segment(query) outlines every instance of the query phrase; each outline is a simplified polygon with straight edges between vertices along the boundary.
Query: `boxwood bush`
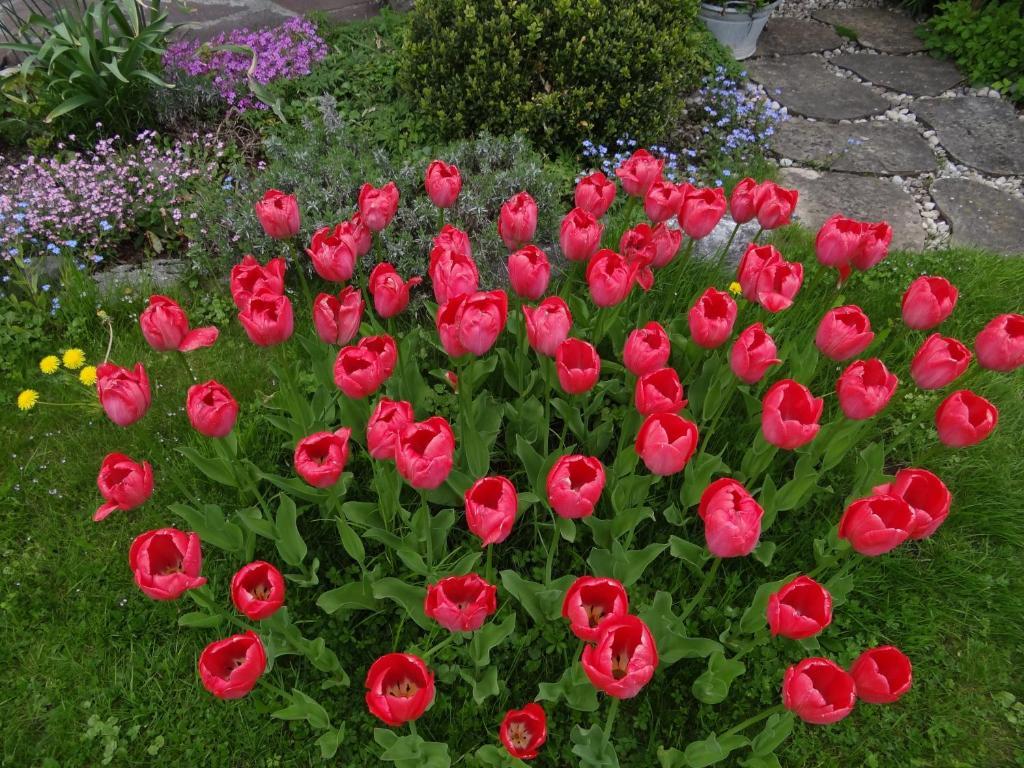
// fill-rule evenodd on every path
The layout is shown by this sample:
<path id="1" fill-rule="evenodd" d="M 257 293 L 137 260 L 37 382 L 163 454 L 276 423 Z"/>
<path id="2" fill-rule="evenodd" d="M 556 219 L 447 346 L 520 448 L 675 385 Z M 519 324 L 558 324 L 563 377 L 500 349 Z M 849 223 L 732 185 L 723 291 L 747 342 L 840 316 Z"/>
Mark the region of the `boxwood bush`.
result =
<path id="1" fill-rule="evenodd" d="M 577 148 L 584 138 L 608 140 L 628 133 L 643 142 L 656 140 L 680 112 L 683 100 L 707 69 L 706 33 L 696 18 L 697 0 L 419 0 L 414 11 L 399 73 L 403 85 L 432 127 L 443 137 L 467 136 L 481 127 L 500 134 L 523 130 L 543 149 Z"/>

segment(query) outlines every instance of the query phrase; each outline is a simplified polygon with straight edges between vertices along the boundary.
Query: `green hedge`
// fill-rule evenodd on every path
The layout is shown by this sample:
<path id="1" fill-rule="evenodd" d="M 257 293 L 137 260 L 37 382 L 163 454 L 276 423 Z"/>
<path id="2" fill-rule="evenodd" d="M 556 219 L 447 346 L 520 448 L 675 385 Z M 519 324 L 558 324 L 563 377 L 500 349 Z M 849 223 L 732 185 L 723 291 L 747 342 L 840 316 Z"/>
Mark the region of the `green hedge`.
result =
<path id="1" fill-rule="evenodd" d="M 399 73 L 403 85 L 433 129 L 445 138 L 470 135 L 482 128 L 499 134 L 523 130 L 543 149 L 578 148 L 583 139 L 608 140 L 628 133 L 642 141 L 657 139 L 681 110 L 683 100 L 706 70 L 711 49 L 705 42 L 708 36 L 696 18 L 697 0 L 419 0 L 414 11 Z"/>

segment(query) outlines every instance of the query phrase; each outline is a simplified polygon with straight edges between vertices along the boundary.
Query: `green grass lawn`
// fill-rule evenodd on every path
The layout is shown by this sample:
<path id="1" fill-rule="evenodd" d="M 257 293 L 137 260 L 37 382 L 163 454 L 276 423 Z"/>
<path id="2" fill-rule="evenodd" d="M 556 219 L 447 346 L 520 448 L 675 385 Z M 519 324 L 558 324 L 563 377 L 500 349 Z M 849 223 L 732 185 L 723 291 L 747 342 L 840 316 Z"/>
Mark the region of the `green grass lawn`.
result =
<path id="1" fill-rule="evenodd" d="M 242 701 L 217 702 L 200 687 L 195 661 L 211 632 L 177 627 L 176 616 L 190 609 L 189 600 L 155 604 L 134 587 L 127 564 L 127 545 L 143 529 L 182 524 L 166 507 L 182 497 L 171 478 L 228 507 L 234 499 L 212 489 L 173 448 L 201 442 L 189 428 L 182 405 L 188 378 L 177 360 L 148 351 L 130 318 L 138 300 L 105 299 L 104 306 L 116 317 L 115 361 L 144 361 L 155 384 L 153 408 L 144 420 L 125 431 L 114 426 L 97 410 L 40 407 L 26 415 L 11 406 L 0 412 L 4 472 L 0 487 L 0 700 L 0 765 L 16 766 L 166 765 L 253 768 L 318 764 L 310 728 L 269 719 L 279 704 L 273 693 L 261 688 Z M 938 398 L 903 386 L 877 427 L 892 467 L 920 462 L 943 476 L 955 494 L 952 516 L 934 537 L 858 566 L 855 588 L 821 641 L 823 653 L 846 663 L 863 647 L 892 642 L 914 660 L 915 688 L 895 706 L 859 705 L 852 716 L 831 728 L 799 724 L 779 755 L 784 766 L 1023 766 L 1024 720 L 1024 604 L 1024 459 L 1019 448 L 1024 428 L 1024 372 L 973 379 L 971 386 L 1000 406 L 1000 426 L 987 442 L 961 451 L 935 450 L 931 415 Z M 906 331 L 898 321 L 899 296 L 914 275 L 944 274 L 961 288 L 960 305 L 941 330 L 970 343 L 985 322 L 997 313 L 1022 310 L 1024 263 L 966 250 L 920 255 L 896 253 L 868 275 L 855 275 L 840 299 L 864 307 L 878 332 L 889 331 L 884 358 L 905 383 L 910 355 L 924 335 Z M 782 669 L 805 653 L 777 641 L 752 654 L 728 701 L 717 707 L 698 704 L 688 691 L 704 662 L 683 660 L 657 676 L 648 691 L 622 705 L 615 736 L 623 766 L 651 766 L 656 746 L 683 746 L 777 702 Z M 309 635 L 325 634 L 353 678 L 350 689 L 316 690 L 302 664 L 281 664 L 270 676 L 282 689 L 298 684 L 327 707 L 335 723 L 347 722 L 348 734 L 334 765 L 370 765 L 371 720 L 362 701 L 362 675 L 375 655 L 410 642 L 418 631 L 386 616 L 338 621 L 313 605 L 320 589 L 290 591 L 289 603 Z M 460 681 L 444 686 L 434 709 L 421 721 L 420 734 L 450 743 L 455 756 L 492 741 L 503 705 L 516 706 L 536 693 L 535 679 L 554 680 L 576 644 L 562 626 L 535 628 L 523 618 L 518 637 L 495 658 L 515 690 L 476 708 Z M 808 566 L 812 541 L 837 521 L 849 484 L 840 470 L 832 472 L 836 493 L 816 495 L 804 508 L 782 515 L 768 537 L 779 545 L 770 569 L 752 562 L 726 564 L 695 624 L 710 637 L 722 616 L 735 616 L 750 602 L 750 586 Z M 266 366 L 281 350 L 257 350 L 232 321 L 217 345 L 190 358 L 202 377 L 223 380 L 243 405 L 238 435 L 246 455 L 263 464 L 288 464 L 285 442 L 256 418 L 260 402 L 275 388 Z M 157 492 L 143 508 L 96 524 L 90 518 L 99 501 L 94 479 L 103 455 L 114 449 L 154 462 Z M 320 574 L 333 584 L 352 578 L 332 525 L 313 521 L 304 535 L 325 562 Z M 581 716 L 562 705 L 549 707 L 551 739 L 537 766 L 567 766 L 569 726 Z M 802 297 L 779 323 L 778 339 L 807 344 L 824 304 Z M 82 346 L 93 363 L 104 354 L 106 336 L 98 321 L 33 352 L 25 367 L 65 346 Z M 681 314 L 705 286 L 711 269 L 693 265 L 674 286 L 657 286 L 649 301 L 670 297 Z M 227 581 L 238 564 L 207 546 L 203 571 L 226 604 Z M 500 567 L 536 568 L 539 546 L 525 533 L 512 539 Z M 228 317 L 225 297 L 184 299 L 195 323 Z M 789 230 L 775 240 L 789 258 L 814 260 L 808 236 Z M 666 556 L 636 588 L 663 587 L 680 567 Z M 747 445 L 724 423 L 712 448 L 742 452 Z M 836 372 L 826 369 L 811 387 L 818 395 L 830 390 Z M 578 568 L 579 556 L 562 547 L 559 572 Z M 63 399 L 83 396 L 69 381 Z M 304 309 L 296 320 L 301 333 L 308 327 Z"/>

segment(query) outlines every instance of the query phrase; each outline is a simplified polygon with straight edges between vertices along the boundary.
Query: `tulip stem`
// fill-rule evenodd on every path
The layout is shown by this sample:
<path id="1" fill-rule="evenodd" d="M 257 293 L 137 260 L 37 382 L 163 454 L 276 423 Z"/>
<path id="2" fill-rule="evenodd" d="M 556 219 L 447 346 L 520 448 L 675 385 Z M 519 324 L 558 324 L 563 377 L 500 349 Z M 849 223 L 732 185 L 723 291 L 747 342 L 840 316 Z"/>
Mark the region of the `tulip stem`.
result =
<path id="1" fill-rule="evenodd" d="M 452 643 L 456 635 L 454 632 L 449 632 L 448 636 L 423 653 L 423 658 L 427 659 L 435 653 Z"/>
<path id="2" fill-rule="evenodd" d="M 764 227 L 759 227 L 758 231 L 752 239 L 752 244 L 759 245 L 759 239 L 764 231 Z"/>
<path id="3" fill-rule="evenodd" d="M 555 554 L 557 550 L 558 542 L 560 534 L 558 528 L 557 521 L 553 512 L 552 514 L 552 536 L 551 543 L 548 549 L 545 570 L 545 584 L 550 585 L 552 578 L 553 566 Z"/>
<path id="4" fill-rule="evenodd" d="M 429 505 L 427 500 L 426 491 L 420 490 L 421 500 L 421 506 L 427 521 L 427 529 L 425 538 L 427 562 L 428 567 L 433 568 L 433 554 L 432 531 L 432 521 L 429 509 Z"/>
<path id="5" fill-rule="evenodd" d="M 680 621 L 685 620 L 699 605 L 718 571 L 721 563 L 721 558 L 716 557 L 711 566 L 706 573 L 703 581 L 697 593 L 687 605 L 684 611 L 680 617 Z"/>
<path id="6" fill-rule="evenodd" d="M 604 731 L 605 738 L 608 742 L 611 740 L 612 730 L 619 706 L 620 702 L 620 698 L 613 697 L 610 703 L 606 719 Z"/>
<path id="7" fill-rule="evenodd" d="M 729 250 L 740 228 L 740 223 L 736 222 L 728 239 L 724 247 L 719 254 L 718 262 L 720 270 L 724 266 L 728 259 Z"/>
<path id="8" fill-rule="evenodd" d="M 489 584 L 493 583 L 493 545 L 488 545 L 486 558 L 485 575 L 486 580 Z"/>
<path id="9" fill-rule="evenodd" d="M 757 715 L 751 717 L 743 721 L 724 733 L 723 736 L 731 735 L 739 732 L 756 723 L 768 718 L 773 715 L 785 711 L 785 706 L 780 703 L 763 711 Z"/>
<path id="10" fill-rule="evenodd" d="M 409 728 L 410 734 L 413 738 L 417 738 L 418 736 L 415 720 L 409 720 Z"/>

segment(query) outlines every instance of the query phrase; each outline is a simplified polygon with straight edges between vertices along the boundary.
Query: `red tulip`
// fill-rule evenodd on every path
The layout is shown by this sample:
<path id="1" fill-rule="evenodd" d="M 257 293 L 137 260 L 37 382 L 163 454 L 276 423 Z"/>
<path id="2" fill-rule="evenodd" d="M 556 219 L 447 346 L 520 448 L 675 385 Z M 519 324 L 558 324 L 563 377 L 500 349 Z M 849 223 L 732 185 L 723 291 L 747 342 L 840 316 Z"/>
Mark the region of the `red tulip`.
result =
<path id="1" fill-rule="evenodd" d="M 599 249 L 604 227 L 595 216 L 584 209 L 578 207 L 569 212 L 563 219 L 560 226 L 559 241 L 562 253 L 569 261 L 583 261 L 588 259 Z"/>
<path id="2" fill-rule="evenodd" d="M 397 187 L 394 182 L 389 182 L 378 189 L 367 183 L 361 186 L 358 195 L 358 202 L 359 212 L 366 226 L 373 232 L 379 232 L 388 226 L 397 211 L 400 195 Z"/>
<path id="3" fill-rule="evenodd" d="M 357 257 L 355 240 L 342 233 L 341 224 L 334 227 L 326 226 L 317 230 L 312 237 L 310 245 L 306 250 L 316 272 L 323 279 L 335 282 L 344 282 L 350 280 L 353 274 Z"/>
<path id="4" fill-rule="evenodd" d="M 636 264 L 640 267 L 647 267 L 653 264 L 657 254 L 657 248 L 653 238 L 653 231 L 650 225 L 641 223 L 624 231 L 619 242 L 619 251 L 628 264 Z"/>
<path id="5" fill-rule="evenodd" d="M 602 623 L 596 644 L 585 646 L 580 661 L 582 668 L 593 685 L 608 695 L 620 699 L 634 698 L 652 678 L 659 661 L 655 640 L 648 627 L 640 618 L 632 615 L 625 615 L 612 618 Z"/>
<path id="6" fill-rule="evenodd" d="M 292 335 L 294 328 L 294 316 L 291 301 L 285 296 L 264 291 L 253 295 L 245 308 L 239 314 L 238 318 L 251 341 L 258 346 L 272 346 L 284 342 Z"/>
<path id="7" fill-rule="evenodd" d="M 874 337 L 869 318 L 858 306 L 848 305 L 832 309 L 826 312 L 819 324 L 815 338 L 815 344 L 820 352 L 830 359 L 838 362 L 847 360 L 860 354 L 869 346 Z"/>
<path id="8" fill-rule="evenodd" d="M 596 384 L 600 374 L 600 359 L 594 346 L 584 340 L 574 339 L 567 339 L 560 344 L 555 355 L 556 370 L 560 386 L 568 394 L 580 394 L 589 390 Z"/>
<path id="9" fill-rule="evenodd" d="M 650 239 L 655 251 L 654 258 L 650 265 L 655 268 L 662 268 L 672 261 L 676 255 L 681 244 L 683 234 L 681 230 L 668 227 L 664 222 L 653 228 Z"/>
<path id="10" fill-rule="evenodd" d="M 780 259 L 766 265 L 759 273 L 755 289 L 756 301 L 769 312 L 775 313 L 789 308 L 793 303 L 794 299 L 802 284 L 803 278 L 803 265 L 798 262 L 791 262 Z"/>
<path id="11" fill-rule="evenodd" d="M 434 675 L 423 660 L 413 654 L 389 653 L 378 658 L 369 668 L 365 683 L 367 690 L 365 698 L 369 712 L 393 728 L 419 718 L 433 702 L 435 695 Z"/>
<path id="12" fill-rule="evenodd" d="M 468 529 L 481 540 L 482 546 L 487 546 L 505 541 L 508 537 L 516 518 L 518 506 L 518 495 L 513 485 L 507 478 L 500 476 L 479 478 L 464 494 L 465 511 Z"/>
<path id="13" fill-rule="evenodd" d="M 664 328 L 657 322 L 651 321 L 644 326 L 631 332 L 625 344 L 623 354 L 623 362 L 628 371 L 635 376 L 640 376 L 666 366 L 671 353 L 670 340 Z"/>
<path id="14" fill-rule="evenodd" d="M 280 258 L 271 259 L 265 266 L 260 265 L 252 255 L 246 255 L 240 263 L 233 266 L 231 270 L 230 281 L 230 289 L 234 302 L 239 310 L 244 310 L 247 306 L 252 295 L 265 292 L 283 294 L 284 290 L 284 274 L 287 267 L 284 259 Z"/>
<path id="15" fill-rule="evenodd" d="M 830 660 L 818 657 L 805 659 L 787 669 L 783 680 L 782 697 L 784 706 L 806 722 L 821 725 L 835 723 L 849 715 L 856 703 L 856 694 L 854 680 L 847 672 Z"/>
<path id="16" fill-rule="evenodd" d="M 911 375 L 916 385 L 922 389 L 942 389 L 961 375 L 968 367 L 971 357 L 971 351 L 958 340 L 935 333 L 928 337 L 915 354 L 911 364 Z"/>
<path id="17" fill-rule="evenodd" d="M 356 336 L 361 323 L 364 306 L 361 292 L 353 286 L 345 286 L 337 296 L 321 293 L 315 299 L 312 312 L 315 330 L 322 341 L 335 345 L 346 345 Z"/>
<path id="18" fill-rule="evenodd" d="M 888 370 L 882 361 L 876 358 L 865 360 L 858 360 L 849 365 L 840 376 L 837 382 L 836 389 L 840 406 L 845 416 L 853 420 L 862 420 L 871 418 L 883 410 L 891 398 L 898 384 L 898 378 Z"/>
<path id="19" fill-rule="evenodd" d="M 773 339 L 765 330 L 763 324 L 757 323 L 750 326 L 740 333 L 730 350 L 730 368 L 737 377 L 748 384 L 754 384 L 761 380 L 769 367 L 781 363 L 780 359 L 776 357 L 777 349 Z"/>
<path id="20" fill-rule="evenodd" d="M 450 208 L 455 202 L 462 188 L 462 179 L 458 168 L 454 165 L 450 165 L 440 160 L 434 160 L 428 165 L 425 175 L 425 186 L 428 196 L 434 205 L 440 208 Z"/>
<path id="21" fill-rule="evenodd" d="M 651 184 L 644 197 L 644 209 L 648 218 L 655 223 L 661 223 L 676 216 L 683 201 L 683 190 L 672 182 L 666 180 L 658 179 Z"/>
<path id="22" fill-rule="evenodd" d="M 909 690 L 912 684 L 912 666 L 908 657 L 898 649 L 892 646 L 881 646 L 866 650 L 859 656 L 850 668 L 850 673 L 855 683 L 857 696 L 862 700 L 874 704 L 888 704 L 897 701 Z"/>
<path id="23" fill-rule="evenodd" d="M 467 352 L 480 357 L 491 349 L 500 334 L 504 329 L 507 321 L 508 304 L 507 295 L 501 290 L 478 292 L 465 297 L 458 314 L 457 326 L 459 343 Z"/>
<path id="24" fill-rule="evenodd" d="M 609 249 L 602 249 L 591 258 L 586 268 L 586 277 L 592 299 L 597 306 L 605 308 L 617 305 L 627 298 L 636 279 L 638 266 L 630 264 L 619 254 Z"/>
<path id="25" fill-rule="evenodd" d="M 434 249 L 438 248 L 453 251 L 469 258 L 472 258 L 472 252 L 471 243 L 466 232 L 450 224 L 445 224 L 437 235 L 433 238 L 432 245 Z"/>
<path id="26" fill-rule="evenodd" d="M 824 266 L 837 269 L 844 280 L 849 275 L 854 257 L 860 252 L 864 236 L 865 225 L 859 221 L 836 214 L 827 219 L 818 232 L 815 241 L 815 251 L 818 262 Z"/>
<path id="27" fill-rule="evenodd" d="M 395 459 L 397 468 L 402 477 L 416 489 L 431 490 L 440 486 L 447 478 L 454 464 L 455 436 L 447 420 L 437 415 L 421 422 L 414 422 L 405 427 L 399 435 L 395 450 Z"/>
<path id="28" fill-rule="evenodd" d="M 356 257 L 362 257 L 369 253 L 372 248 L 372 232 L 365 222 L 361 214 L 357 211 L 351 218 L 336 225 L 335 230 L 339 237 L 350 239 L 354 245 Z"/>
<path id="29" fill-rule="evenodd" d="M 450 299 L 438 306 L 435 318 L 435 323 L 442 346 L 448 355 L 454 358 L 464 356 L 467 352 L 460 339 L 459 326 L 463 309 L 468 295 L 463 294 Z"/>
<path id="30" fill-rule="evenodd" d="M 780 448 L 791 450 L 806 444 L 813 440 L 820 428 L 819 420 L 823 409 L 823 399 L 814 397 L 806 387 L 791 379 L 786 379 L 775 383 L 764 396 L 762 408 L 762 432 L 767 442 Z"/>
<path id="31" fill-rule="evenodd" d="M 547 289 L 550 278 L 551 266 L 545 253 L 535 245 L 529 245 L 510 254 L 507 265 L 511 287 L 517 295 L 530 300 L 537 300 Z"/>
<path id="32" fill-rule="evenodd" d="M 294 451 L 294 463 L 297 474 L 310 485 L 317 488 L 327 488 L 338 482 L 345 468 L 349 453 L 349 441 L 351 430 L 344 427 L 332 432 L 322 431 L 310 435 L 299 440 Z"/>
<path id="33" fill-rule="evenodd" d="M 661 177 L 664 161 L 656 158 L 644 149 L 638 149 L 614 170 L 619 179 L 626 194 L 635 197 L 644 197 L 653 183 Z"/>
<path id="34" fill-rule="evenodd" d="M 795 189 L 785 189 L 771 181 L 765 181 L 758 185 L 754 193 L 754 201 L 758 223 L 763 229 L 770 230 L 789 224 L 793 212 L 798 202 L 799 192 Z"/>
<path id="35" fill-rule="evenodd" d="M 206 579 L 200 575 L 202 558 L 199 535 L 192 533 L 186 533 L 174 528 L 165 528 L 142 533 L 134 539 L 129 551 L 129 565 L 134 575 L 134 580 L 145 595 L 156 600 L 173 600 L 188 590 L 199 587 L 206 583 Z"/>
<path id="36" fill-rule="evenodd" d="M 370 275 L 368 283 L 368 289 L 373 298 L 375 310 L 379 316 L 386 319 L 401 313 L 408 306 L 410 289 L 422 282 L 422 278 L 417 276 L 405 281 L 400 277 L 394 267 L 388 263 L 380 263 L 375 266 Z"/>
<path id="37" fill-rule="evenodd" d="M 1004 314 L 998 316 L 988 323 L 976 338 L 975 345 L 979 363 L 983 368 L 1004 372 L 1012 371 L 1024 365 L 1024 314 Z"/>
<path id="38" fill-rule="evenodd" d="M 280 571 L 270 563 L 263 561 L 254 561 L 244 566 L 236 572 L 231 581 L 231 599 L 236 608 L 251 621 L 259 621 L 270 617 L 284 604 L 286 591 L 284 579 Z"/>
<path id="39" fill-rule="evenodd" d="M 186 410 L 190 423 L 194 429 L 204 436 L 214 438 L 222 438 L 231 432 L 237 419 L 239 408 L 238 403 L 224 386 L 213 380 L 200 384 L 196 384 L 188 389 L 186 401 Z"/>
<path id="40" fill-rule="evenodd" d="M 911 468 L 906 468 L 898 471 L 891 483 L 876 486 L 872 492 L 876 495 L 891 495 L 901 498 L 908 503 L 914 515 L 908 532 L 911 539 L 923 539 L 932 535 L 949 515 L 952 498 L 951 494 L 942 480 L 928 470 Z"/>
<path id="41" fill-rule="evenodd" d="M 758 186 L 754 179 L 748 177 L 743 179 L 734 187 L 729 200 L 730 215 L 737 224 L 747 223 L 756 217 L 756 207 L 754 201 L 754 194 Z"/>
<path id="42" fill-rule="evenodd" d="M 258 635 L 251 630 L 207 645 L 199 657 L 198 670 L 203 686 L 217 698 L 228 700 L 241 698 L 248 694 L 256 685 L 266 668 L 267 660 L 265 649 Z"/>
<path id="43" fill-rule="evenodd" d="M 218 338 L 218 328 L 211 326 L 190 330 L 187 315 L 177 302 L 165 296 L 152 294 L 149 299 L 149 305 L 140 315 L 139 320 L 141 331 L 148 344 L 157 351 L 173 351 L 188 352 L 197 349 L 212 346 Z"/>
<path id="44" fill-rule="evenodd" d="M 431 281 L 435 298 L 439 305 L 459 296 L 477 292 L 479 283 L 479 273 L 476 263 L 469 254 L 439 245 L 431 251 L 428 271 Z"/>
<path id="45" fill-rule="evenodd" d="M 749 555 L 757 545 L 761 531 L 761 520 L 765 511 L 741 484 L 729 478 L 720 478 L 709 485 L 701 495 L 698 513 L 704 524 L 707 547 L 714 556 L 723 558 Z"/>
<path id="46" fill-rule="evenodd" d="M 397 346 L 389 335 L 362 338 L 357 344 L 344 347 L 339 351 L 334 366 L 334 381 L 346 396 L 353 398 L 362 398 L 374 393 L 391 375 L 397 362 Z"/>
<path id="47" fill-rule="evenodd" d="M 105 501 L 96 511 L 93 516 L 94 521 L 104 520 L 113 511 L 128 511 L 139 507 L 149 499 L 153 491 L 153 477 L 152 468 L 148 461 L 136 462 L 126 455 L 119 453 L 110 453 L 104 459 L 97 477 L 98 490 Z"/>
<path id="48" fill-rule="evenodd" d="M 727 204 L 724 192 L 721 188 L 697 188 L 687 184 L 683 184 L 683 199 L 680 206 L 678 217 L 680 228 L 692 239 L 700 239 L 705 237 L 714 230 L 726 212 Z"/>
<path id="49" fill-rule="evenodd" d="M 562 342 L 567 338 L 572 325 L 572 317 L 566 301 L 555 295 L 544 300 L 535 308 L 524 305 L 523 309 L 529 345 L 540 354 L 550 357 L 554 356 Z"/>
<path id="50" fill-rule="evenodd" d="M 996 427 L 998 420 L 998 411 L 994 405 L 984 398 L 968 390 L 959 390 L 949 395 L 939 406 L 935 414 L 935 421 L 940 441 L 947 446 L 962 447 L 973 445 L 987 438 Z"/>
<path id="51" fill-rule="evenodd" d="M 717 348 L 731 336 L 738 310 L 735 302 L 729 294 L 709 287 L 699 298 L 689 311 L 688 320 L 691 337 L 698 346 L 707 349 Z"/>
<path id="52" fill-rule="evenodd" d="M 402 431 L 415 420 L 411 403 L 404 401 L 393 401 L 386 397 L 382 397 L 368 420 L 367 431 L 367 448 L 372 458 L 380 460 L 394 460 L 398 438 Z"/>
<path id="53" fill-rule="evenodd" d="M 621 582 L 613 578 L 603 577 L 583 576 L 576 579 L 566 592 L 562 607 L 562 617 L 570 621 L 570 631 L 580 639 L 592 643 L 597 641 L 602 625 L 607 621 L 624 616 L 629 614 L 629 603 L 627 591 Z"/>
<path id="54" fill-rule="evenodd" d="M 119 426 L 126 427 L 140 420 L 147 412 L 151 403 L 150 383 L 145 369 L 141 363 L 137 363 L 131 371 L 108 362 L 104 362 L 97 367 L 96 389 L 101 406 L 109 419 Z"/>
<path id="55" fill-rule="evenodd" d="M 269 189 L 254 206 L 256 215 L 266 234 L 273 239 L 289 239 L 298 233 L 300 225 L 300 215 L 296 197 L 292 195 L 288 195 L 275 189 Z"/>
<path id="56" fill-rule="evenodd" d="M 577 183 L 574 196 L 574 203 L 576 207 L 588 212 L 595 217 L 600 218 L 606 213 L 614 200 L 616 193 L 615 183 L 611 181 L 602 172 L 596 172 L 584 177 Z"/>
<path id="57" fill-rule="evenodd" d="M 466 575 L 448 577 L 428 586 L 424 604 L 424 613 L 450 632 L 471 632 L 479 629 L 496 610 L 496 588 L 474 572 Z"/>
<path id="58" fill-rule="evenodd" d="M 884 259 L 888 255 L 888 251 L 893 235 L 892 227 L 886 222 L 877 223 L 865 223 L 859 249 L 853 255 L 851 259 L 852 266 L 861 271 L 866 271 Z"/>
<path id="59" fill-rule="evenodd" d="M 636 408 L 641 415 L 647 416 L 657 413 L 677 413 L 684 408 L 687 402 L 684 396 L 683 388 L 678 374 L 674 368 L 664 367 L 638 377 L 634 390 L 634 399 Z"/>
<path id="60" fill-rule="evenodd" d="M 511 757 L 521 760 L 529 760 L 537 757 L 540 749 L 547 740 L 546 713 L 538 703 L 530 702 L 521 709 L 508 711 L 502 721 L 499 731 L 499 738 Z"/>
<path id="61" fill-rule="evenodd" d="M 499 212 L 498 231 L 500 237 L 510 251 L 518 248 L 528 243 L 533 239 L 537 225 L 538 213 L 537 203 L 525 190 L 514 195 L 503 204 Z"/>
<path id="62" fill-rule="evenodd" d="M 559 458 L 552 467 L 547 477 L 546 488 L 549 503 L 554 512 L 561 517 L 571 519 L 586 517 L 592 514 L 604 488 L 606 480 L 604 468 L 598 458 L 579 455 L 566 455 Z"/>
<path id="63" fill-rule="evenodd" d="M 823 631 L 832 621 L 832 598 L 828 591 L 820 584 L 811 578 L 802 575 L 787 583 L 770 596 L 766 611 L 766 615 L 772 636 L 780 635 L 789 639 L 798 640 L 811 637 Z"/>
<path id="64" fill-rule="evenodd" d="M 905 292 L 902 301 L 902 315 L 905 324 L 912 329 L 923 330 L 932 328 L 940 324 L 952 313 L 958 298 L 958 290 L 947 279 L 940 277 L 923 276 L 916 279 Z"/>
<path id="65" fill-rule="evenodd" d="M 782 256 L 777 249 L 770 245 L 759 246 L 751 242 L 741 259 L 737 271 L 737 279 L 741 286 L 743 297 L 750 301 L 758 301 L 758 285 L 761 273 L 768 265 L 782 261 Z"/>
<path id="66" fill-rule="evenodd" d="M 846 509 L 839 523 L 838 534 L 839 538 L 849 540 L 855 551 L 863 555 L 872 557 L 884 554 L 894 549 L 907 540 L 913 522 L 914 514 L 909 505 L 903 498 L 893 495 L 875 495 L 854 501 Z"/>
<path id="67" fill-rule="evenodd" d="M 681 471 L 696 450 L 698 439 L 698 431 L 696 425 L 675 413 L 656 413 L 647 417 L 637 435 L 635 449 L 649 471 L 656 475 L 665 476 Z"/>

